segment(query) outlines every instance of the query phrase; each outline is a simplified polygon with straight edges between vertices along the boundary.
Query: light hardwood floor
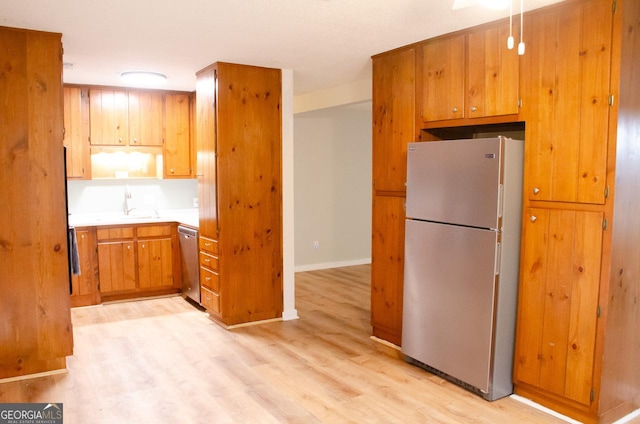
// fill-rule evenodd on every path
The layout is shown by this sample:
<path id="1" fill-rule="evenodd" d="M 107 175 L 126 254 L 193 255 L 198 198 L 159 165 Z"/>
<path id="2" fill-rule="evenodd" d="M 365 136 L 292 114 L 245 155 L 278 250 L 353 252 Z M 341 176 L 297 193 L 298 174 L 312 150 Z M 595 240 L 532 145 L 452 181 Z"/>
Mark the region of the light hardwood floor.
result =
<path id="1" fill-rule="evenodd" d="M 296 277 L 296 305 L 300 318 L 292 321 L 276 322 L 225 330 L 179 296 L 72 309 L 75 343 L 74 355 L 68 358 L 68 373 L 33 379 L 0 384 L 0 402 L 63 402 L 65 424 L 86 423 L 460 423 L 558 423 L 562 421 L 510 398 L 489 402 L 423 370 L 406 363 L 392 350 L 370 339 L 369 284 L 369 265 L 299 273 Z"/>

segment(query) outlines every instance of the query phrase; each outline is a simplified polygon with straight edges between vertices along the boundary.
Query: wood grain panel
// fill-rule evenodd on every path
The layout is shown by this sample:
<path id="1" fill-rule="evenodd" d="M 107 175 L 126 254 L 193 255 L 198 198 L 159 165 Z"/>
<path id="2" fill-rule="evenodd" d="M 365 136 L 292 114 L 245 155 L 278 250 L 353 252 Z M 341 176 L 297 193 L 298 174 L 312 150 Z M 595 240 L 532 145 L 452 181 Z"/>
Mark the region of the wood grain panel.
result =
<path id="1" fill-rule="evenodd" d="M 144 289 L 155 288 L 173 285 L 173 268 L 172 245 L 171 239 L 154 239 L 152 240 L 140 240 L 137 242 L 138 276 L 139 288 Z"/>
<path id="2" fill-rule="evenodd" d="M 603 421 L 612 422 L 621 416 L 638 408 L 638 394 L 640 390 L 640 368 L 638 362 L 640 347 L 640 278 L 640 212 L 640 142 L 640 68 L 637 61 L 640 56 L 640 1 L 618 1 L 618 10 L 614 23 L 614 34 L 620 34 L 612 51 L 615 66 L 612 75 L 612 90 L 617 99 L 617 111 L 612 120 L 617 126 L 609 130 L 615 134 L 615 193 L 613 203 L 612 238 L 610 256 L 604 256 L 610 259 L 609 283 L 601 295 L 603 311 L 606 318 L 606 339 L 602 357 L 602 379 L 599 405 L 603 413 Z"/>
<path id="3" fill-rule="evenodd" d="M 466 116 L 470 118 L 514 114 L 518 113 L 519 60 L 516 49 L 509 50 L 505 48 L 509 34 L 509 24 L 504 24 L 473 32 L 468 35 L 467 62 L 467 107 Z"/>
<path id="4" fill-rule="evenodd" d="M 577 201 L 583 203 L 604 203 L 604 195 L 606 184 L 609 119 L 610 107 L 608 103 L 608 97 L 611 92 L 609 84 L 611 76 L 612 11 L 609 2 L 593 0 L 582 5 L 581 46 L 580 51 L 581 71 L 580 119 L 581 123 L 580 146 L 578 161 Z"/>
<path id="5" fill-rule="evenodd" d="M 464 34 L 430 41 L 422 44 L 423 81 L 422 108 L 422 116 L 424 121 L 434 121 L 464 118 L 465 106 L 465 91 L 464 87 L 465 71 L 465 48 L 466 38 Z"/>
<path id="6" fill-rule="evenodd" d="M 191 139 L 191 117 L 190 94 L 177 94 L 169 93 L 165 95 L 165 138 L 163 154 L 164 169 L 166 178 L 177 177 L 187 178 L 191 176 L 192 171 L 190 139 Z"/>
<path id="7" fill-rule="evenodd" d="M 116 145 L 123 146 L 128 145 L 129 141 L 128 114 L 128 97 L 126 91 L 122 90 L 104 90 L 92 88 L 89 92 L 90 106 L 90 139 L 91 145 Z"/>
<path id="8" fill-rule="evenodd" d="M 549 234 L 548 230 L 550 217 L 548 210 L 536 209 L 527 209 L 523 218 L 523 238 L 524 242 L 521 258 L 521 273 L 519 291 L 517 331 L 514 366 L 514 377 L 516 381 L 528 383 L 535 386 L 539 385 L 540 379 L 541 356 L 540 347 L 543 331 L 543 321 L 540 316 L 545 304 L 545 292 L 548 263 L 546 253 L 549 248 Z"/>
<path id="9" fill-rule="evenodd" d="M 64 87 L 64 144 L 67 148 L 67 179 L 88 179 L 90 175 L 90 150 L 88 140 L 89 123 L 88 110 L 88 91 L 79 87 Z"/>
<path id="10" fill-rule="evenodd" d="M 534 14 L 525 21 L 527 43 L 527 52 L 523 57 L 523 114 L 526 120 L 527 158 L 527 172 L 529 176 L 526 189 L 530 200 L 544 200 L 604 204 L 606 178 L 608 123 L 609 106 L 608 101 L 610 72 L 612 11 L 610 2 L 593 0 L 581 2 L 565 8 L 553 8 L 543 13 Z"/>
<path id="11" fill-rule="evenodd" d="M 98 243 L 98 263 L 100 279 L 100 292 L 105 293 L 127 291 L 136 289 L 136 271 L 135 250 L 133 241 L 125 241 L 122 242 Z"/>
<path id="12" fill-rule="evenodd" d="M 593 388 L 593 374 L 599 285 L 600 281 L 600 259 L 602 252 L 602 227 L 603 213 L 569 210 L 530 209 L 525 212 L 524 240 L 518 312 L 518 324 L 514 376 L 516 381 L 531 384 L 588 406 L 590 402 L 590 393 Z"/>
<path id="13" fill-rule="evenodd" d="M 572 301 L 571 294 L 572 289 L 571 270 L 573 263 L 573 252 L 575 232 L 575 211 L 552 211 L 550 215 L 548 230 L 549 244 L 546 254 L 547 270 L 545 285 L 545 296 L 542 317 L 543 324 L 540 351 L 540 387 L 555 393 L 564 394 L 566 369 L 567 339 Z"/>
<path id="14" fill-rule="evenodd" d="M 373 335 L 397 345 L 401 346 L 403 291 L 404 269 L 404 241 L 405 227 L 404 222 L 405 216 L 404 211 L 405 197 L 375 196 L 373 200 L 372 221 L 372 254 L 371 277 L 371 324 L 373 328 Z"/>
<path id="15" fill-rule="evenodd" d="M 216 186 L 217 179 L 216 160 L 216 107 L 217 97 L 216 92 L 217 66 L 213 65 L 197 73 L 196 90 L 196 128 L 198 192 L 199 202 L 199 230 L 201 235 L 213 239 L 217 239 L 218 217 L 217 195 Z"/>
<path id="16" fill-rule="evenodd" d="M 220 262 L 220 310 L 225 324 L 230 324 L 279 317 L 282 311 L 282 231 L 281 98 L 281 70 L 223 63 L 218 63 L 217 108 L 216 128 L 217 132 L 216 159 L 218 180 L 216 186 L 220 212 L 218 219 Z"/>
<path id="17" fill-rule="evenodd" d="M 0 183 L 3 188 L 3 205 L 0 209 L 0 268 L 3 272 L 0 287 L 0 307 L 3 323 L 0 327 L 0 379 L 64 368 L 66 355 L 72 355 L 73 339 L 69 306 L 69 283 L 66 220 L 64 201 L 63 126 L 62 59 L 61 35 L 0 27 L 0 67 L 2 74 L 0 85 L 2 96 L 0 103 Z"/>
<path id="18" fill-rule="evenodd" d="M 164 102 L 162 92 L 142 91 L 137 90 L 133 91 L 128 91 L 128 111 L 129 143 L 133 146 L 162 146 L 163 142 L 163 130 Z"/>
<path id="19" fill-rule="evenodd" d="M 571 309 L 569 317 L 565 396 L 585 405 L 590 405 L 590 392 L 593 386 L 593 374 L 595 358 L 595 349 L 597 325 L 597 315 L 601 269 L 602 241 L 603 237 L 602 230 L 603 213 L 578 213 L 576 217 L 576 230 L 573 254 L 572 277 Z"/>
<path id="20" fill-rule="evenodd" d="M 373 58 L 373 91 L 372 95 L 373 109 L 373 147 L 372 151 L 373 169 L 373 186 L 375 191 L 389 191 L 404 192 L 406 179 L 406 161 L 407 143 L 415 140 L 414 136 L 415 120 L 415 49 L 410 49 L 387 55 Z"/>

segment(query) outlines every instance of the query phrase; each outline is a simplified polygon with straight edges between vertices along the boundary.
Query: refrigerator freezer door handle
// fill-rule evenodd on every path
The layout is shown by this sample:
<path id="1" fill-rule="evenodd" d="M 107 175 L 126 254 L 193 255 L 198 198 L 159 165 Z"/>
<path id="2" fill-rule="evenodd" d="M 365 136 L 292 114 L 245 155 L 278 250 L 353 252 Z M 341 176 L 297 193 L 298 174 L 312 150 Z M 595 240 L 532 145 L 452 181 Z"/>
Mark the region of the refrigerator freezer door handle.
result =
<path id="1" fill-rule="evenodd" d="M 498 200 L 498 209 L 497 207 L 498 213 L 498 218 L 502 218 L 503 216 L 503 212 L 504 200 L 503 202 L 504 196 L 504 185 L 500 183 L 499 187 Z"/>
<path id="2" fill-rule="evenodd" d="M 500 274 L 501 256 L 501 243 L 496 243 L 495 268 L 494 272 L 496 276 Z"/>

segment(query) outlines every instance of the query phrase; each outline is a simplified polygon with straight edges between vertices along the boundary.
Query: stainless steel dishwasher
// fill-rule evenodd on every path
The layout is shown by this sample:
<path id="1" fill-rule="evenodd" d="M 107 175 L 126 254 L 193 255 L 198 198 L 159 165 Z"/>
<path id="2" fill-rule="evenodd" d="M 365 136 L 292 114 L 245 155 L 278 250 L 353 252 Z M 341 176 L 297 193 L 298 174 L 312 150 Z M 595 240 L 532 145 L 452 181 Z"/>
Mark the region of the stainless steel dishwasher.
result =
<path id="1" fill-rule="evenodd" d="M 188 297 L 200 304 L 200 287 L 199 274 L 198 251 L 198 231 L 188 227 L 178 226 L 178 234 L 180 242 L 182 277 L 182 296 L 186 298 Z"/>

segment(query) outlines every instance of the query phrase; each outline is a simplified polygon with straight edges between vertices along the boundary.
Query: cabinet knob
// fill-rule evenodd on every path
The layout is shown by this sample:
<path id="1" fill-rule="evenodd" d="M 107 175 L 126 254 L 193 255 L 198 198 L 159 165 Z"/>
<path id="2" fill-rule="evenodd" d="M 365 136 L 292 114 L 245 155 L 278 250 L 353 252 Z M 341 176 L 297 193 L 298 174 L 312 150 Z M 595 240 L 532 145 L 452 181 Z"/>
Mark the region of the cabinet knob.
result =
<path id="1" fill-rule="evenodd" d="M 530 220 L 531 222 L 535 222 L 537 219 L 538 218 L 534 215 L 531 215 Z"/>
<path id="2" fill-rule="evenodd" d="M 210 259 L 208 258 L 204 260 L 204 262 L 209 263 L 210 261 Z"/>
<path id="3" fill-rule="evenodd" d="M 211 277 L 205 277 L 206 282 L 207 281 L 211 281 Z"/>
<path id="4" fill-rule="evenodd" d="M 145 248 L 145 244 L 142 244 L 142 248 L 144 249 Z"/>
<path id="5" fill-rule="evenodd" d="M 453 107 L 452 110 L 453 113 L 457 113 L 458 112 L 458 108 L 457 107 Z"/>
<path id="6" fill-rule="evenodd" d="M 123 142 L 123 138 L 121 136 L 119 139 L 119 143 L 122 143 Z"/>
<path id="7" fill-rule="evenodd" d="M 540 191 L 540 189 L 536 187 L 534 187 L 533 190 L 532 189 L 534 195 L 537 195 Z"/>
<path id="8" fill-rule="evenodd" d="M 176 172 L 174 170 L 174 168 L 170 168 L 170 172 L 172 173 Z"/>
<path id="9" fill-rule="evenodd" d="M 129 249 L 130 251 L 131 247 L 130 245 L 129 245 L 127 245 L 127 249 Z"/>
<path id="10" fill-rule="evenodd" d="M 471 108 L 471 112 L 475 112 L 477 111 L 477 107 L 473 106 Z"/>
<path id="11" fill-rule="evenodd" d="M 135 143 L 137 143 L 137 138 L 134 138 L 133 141 Z"/>

